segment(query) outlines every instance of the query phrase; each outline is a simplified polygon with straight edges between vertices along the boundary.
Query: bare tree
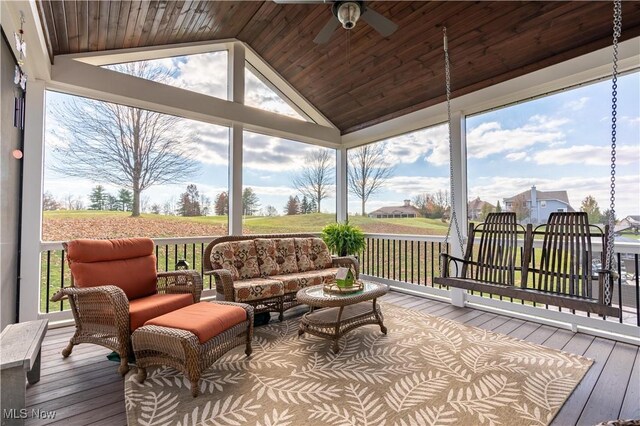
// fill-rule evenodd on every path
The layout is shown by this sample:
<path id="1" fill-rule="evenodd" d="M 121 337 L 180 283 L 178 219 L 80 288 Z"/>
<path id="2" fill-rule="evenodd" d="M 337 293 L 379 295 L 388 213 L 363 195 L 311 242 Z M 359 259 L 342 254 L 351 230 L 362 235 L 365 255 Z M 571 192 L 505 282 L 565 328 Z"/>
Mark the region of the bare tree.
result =
<path id="1" fill-rule="evenodd" d="M 382 143 L 376 143 L 363 146 L 350 151 L 348 163 L 348 184 L 350 192 L 361 200 L 361 212 L 364 217 L 366 213 L 365 210 L 366 203 L 370 197 L 382 188 L 388 179 L 393 173 L 394 168 L 387 162 L 385 156 L 386 144 Z"/>
<path id="2" fill-rule="evenodd" d="M 56 210 L 60 209 L 61 205 L 60 204 L 54 197 L 51 192 L 47 191 L 43 194 L 43 201 L 42 205 L 44 211 Z"/>
<path id="3" fill-rule="evenodd" d="M 522 221 L 530 217 L 530 212 L 529 203 L 523 195 L 518 195 L 512 202 L 511 207 L 511 211 L 515 212 L 517 221 Z"/>
<path id="4" fill-rule="evenodd" d="M 331 194 L 331 186 L 334 181 L 334 172 L 335 174 L 334 162 L 331 156 L 331 151 L 327 149 L 319 148 L 308 153 L 304 159 L 304 168 L 292 181 L 294 188 L 298 190 L 303 196 L 306 196 L 315 201 L 317 213 L 321 212 L 321 200 L 328 198 Z"/>
<path id="5" fill-rule="evenodd" d="M 68 210 L 81 210 L 84 208 L 84 204 L 83 200 L 79 197 L 77 197 L 72 194 L 66 194 L 63 199 L 63 203 L 65 208 Z"/>
<path id="6" fill-rule="evenodd" d="M 133 196 L 132 216 L 140 216 L 141 192 L 154 185 L 183 182 L 193 176 L 197 169 L 188 145 L 191 136 L 175 130 L 180 118 L 142 109 L 81 98 L 76 98 L 62 104 L 58 110 L 58 120 L 68 133 L 69 145 L 56 149 L 57 165 L 52 167 L 55 171 L 68 176 L 85 178 L 89 177 L 97 182 L 105 182 L 131 189 Z M 150 65 L 146 61 L 113 66 L 117 70 L 138 77 L 156 81 L 167 81 L 170 71 Z"/>

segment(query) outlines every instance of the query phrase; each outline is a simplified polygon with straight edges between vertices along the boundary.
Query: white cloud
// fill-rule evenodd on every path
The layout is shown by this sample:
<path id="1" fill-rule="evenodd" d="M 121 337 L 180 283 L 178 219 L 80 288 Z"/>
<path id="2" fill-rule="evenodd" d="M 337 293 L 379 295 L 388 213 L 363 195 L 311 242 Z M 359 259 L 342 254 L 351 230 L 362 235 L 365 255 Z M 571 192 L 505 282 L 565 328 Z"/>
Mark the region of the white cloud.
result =
<path id="1" fill-rule="evenodd" d="M 631 126 L 640 126 L 640 116 L 634 117 L 627 116 L 623 116 L 619 118 L 619 122 L 627 124 Z"/>
<path id="2" fill-rule="evenodd" d="M 410 198 L 423 193 L 434 193 L 440 190 L 449 190 L 449 177 L 434 177 L 412 176 L 393 176 L 387 180 L 384 186 L 384 190 L 392 191 L 401 195 L 400 199 Z"/>
<path id="3" fill-rule="evenodd" d="M 432 127 L 384 140 L 376 143 L 384 143 L 386 148 L 385 155 L 386 161 L 390 164 L 411 164 L 423 158 L 427 162 L 439 166 L 448 164 L 449 160 L 449 152 L 447 128 L 446 125 L 438 125 Z"/>
<path id="4" fill-rule="evenodd" d="M 263 135 L 255 133 L 245 132 L 245 136 L 243 156 L 243 167 L 270 172 L 291 172 L 303 168 L 305 164 L 305 156 L 311 152 L 318 149 L 328 149 L 311 145 Z M 331 158 L 336 158 L 333 154 Z"/>
<path id="5" fill-rule="evenodd" d="M 548 145 L 553 145 L 565 142 L 565 135 L 561 128 L 569 121 L 565 118 L 552 118 L 541 115 L 534 115 L 522 126 L 511 129 L 504 129 L 500 122 L 486 122 L 470 130 L 467 135 L 467 150 L 469 158 L 485 158 L 491 155 L 498 154 L 518 153 L 525 149 L 539 144 Z"/>
<path id="6" fill-rule="evenodd" d="M 246 72 L 245 82 L 246 86 L 245 91 L 245 101 L 246 105 L 255 107 L 287 116 L 293 118 L 301 120 L 306 120 L 299 114 L 273 90 L 255 76 L 248 68 Z"/>
<path id="7" fill-rule="evenodd" d="M 534 161 L 538 164 L 545 165 L 564 165 L 571 164 L 596 165 L 600 166 L 610 164 L 610 148 L 607 146 L 585 145 L 573 146 L 562 148 L 549 149 L 536 152 L 533 156 Z M 621 145 L 617 147 L 617 164 L 623 165 L 628 164 L 638 163 L 640 159 L 640 150 L 637 146 Z"/>
<path id="8" fill-rule="evenodd" d="M 525 152 L 517 152 L 513 153 L 510 153 L 505 156 L 506 159 L 510 161 L 516 161 L 524 159 L 527 157 L 527 153 Z"/>
<path id="9" fill-rule="evenodd" d="M 574 100 L 566 102 L 563 106 L 564 109 L 567 109 L 573 111 L 578 111 L 584 108 L 589 100 L 589 97 L 581 97 L 581 98 Z"/>
<path id="10" fill-rule="evenodd" d="M 188 90 L 220 98 L 227 99 L 227 56 L 226 52 L 212 52 L 208 53 L 191 55 L 185 57 L 173 59 L 172 67 L 177 67 L 179 72 L 173 83 L 178 87 L 182 87 Z"/>

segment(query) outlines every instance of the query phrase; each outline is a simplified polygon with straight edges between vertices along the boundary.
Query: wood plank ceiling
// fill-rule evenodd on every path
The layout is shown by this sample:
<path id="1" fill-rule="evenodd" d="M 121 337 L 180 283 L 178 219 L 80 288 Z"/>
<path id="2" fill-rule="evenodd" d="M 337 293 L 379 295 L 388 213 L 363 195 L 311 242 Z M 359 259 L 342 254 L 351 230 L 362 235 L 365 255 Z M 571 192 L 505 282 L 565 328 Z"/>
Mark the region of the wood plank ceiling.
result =
<path id="1" fill-rule="evenodd" d="M 229 38 L 236 38 L 247 43 L 346 134 L 351 132 L 444 101 L 444 80 L 442 42 L 442 26 L 447 25 L 451 55 L 453 97 L 459 96 L 610 45 L 612 34 L 612 3 L 607 1 L 580 2 L 502 1 L 465 2 L 443 1 L 400 1 L 368 2 L 369 6 L 398 24 L 400 28 L 388 38 L 383 38 L 367 24 L 360 22 L 349 32 L 340 28 L 326 45 L 315 45 L 312 40 L 331 16 L 329 4 L 278 4 L 271 1 L 160 1 L 71 0 L 65 1 L 37 1 L 52 56 L 64 54 Z M 640 35 L 640 2 L 623 2 L 623 40 Z"/>

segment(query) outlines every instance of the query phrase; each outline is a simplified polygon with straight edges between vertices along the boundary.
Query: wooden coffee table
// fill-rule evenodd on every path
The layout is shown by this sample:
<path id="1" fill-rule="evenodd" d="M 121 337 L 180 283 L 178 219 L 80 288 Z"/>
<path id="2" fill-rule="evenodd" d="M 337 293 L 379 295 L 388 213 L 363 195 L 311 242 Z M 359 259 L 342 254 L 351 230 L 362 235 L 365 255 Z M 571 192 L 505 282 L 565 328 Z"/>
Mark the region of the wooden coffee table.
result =
<path id="1" fill-rule="evenodd" d="M 299 302 L 310 306 L 310 311 L 304 314 L 301 319 L 298 334 L 301 335 L 307 333 L 333 340 L 333 350 L 336 354 L 339 350 L 338 340 L 348 332 L 363 325 L 378 324 L 382 333 L 387 334 L 387 329 L 383 323 L 383 317 L 380 307 L 377 303 L 377 298 L 386 294 L 389 290 L 388 285 L 370 282 L 364 282 L 364 289 L 356 293 L 348 294 L 336 294 L 325 292 L 322 285 L 308 287 L 298 291 L 296 297 Z"/>

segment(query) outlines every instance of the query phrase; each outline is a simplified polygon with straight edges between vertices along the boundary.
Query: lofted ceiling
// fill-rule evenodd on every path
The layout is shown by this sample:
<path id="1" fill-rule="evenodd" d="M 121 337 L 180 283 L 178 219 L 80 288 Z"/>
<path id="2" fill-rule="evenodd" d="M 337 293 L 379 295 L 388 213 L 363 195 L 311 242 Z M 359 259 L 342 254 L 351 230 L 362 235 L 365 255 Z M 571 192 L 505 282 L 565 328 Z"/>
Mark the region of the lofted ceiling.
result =
<path id="1" fill-rule="evenodd" d="M 612 1 L 575 2 L 555 1 L 493 1 L 471 2 L 441 1 L 373 1 L 366 4 L 400 26 L 389 38 L 384 38 L 361 21 L 349 32 L 340 28 L 326 45 L 315 45 L 313 39 L 331 16 L 330 4 L 280 4 L 268 1 L 114 1 L 69 0 L 37 2 L 51 56 L 65 54 L 230 38 L 235 38 L 247 43 L 345 134 L 444 101 L 444 67 L 442 45 L 442 25 L 447 27 L 452 70 L 452 90 L 455 97 L 549 66 L 610 45 L 612 36 Z M 640 36 L 640 1 L 623 2 L 623 40 Z"/>

